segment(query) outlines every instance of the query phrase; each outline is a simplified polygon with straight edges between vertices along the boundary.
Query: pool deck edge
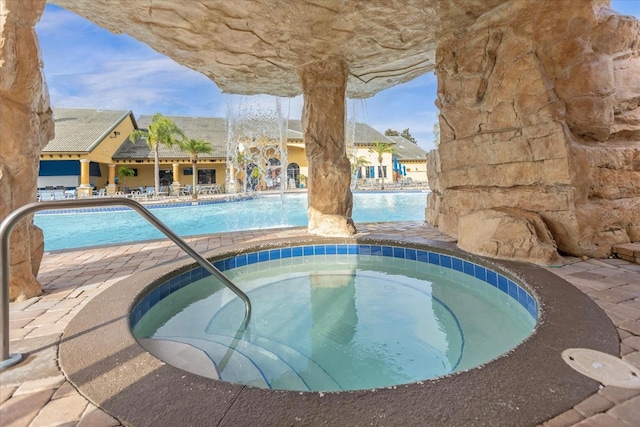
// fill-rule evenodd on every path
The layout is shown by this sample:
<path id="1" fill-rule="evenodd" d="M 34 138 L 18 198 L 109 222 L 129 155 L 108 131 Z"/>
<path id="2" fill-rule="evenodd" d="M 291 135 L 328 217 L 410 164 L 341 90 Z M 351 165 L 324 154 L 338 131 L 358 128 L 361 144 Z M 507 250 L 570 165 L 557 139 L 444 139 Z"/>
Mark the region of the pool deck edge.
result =
<path id="1" fill-rule="evenodd" d="M 24 361 L 0 373 L 0 418 L 6 426 L 65 425 L 117 426 L 122 425 L 171 425 L 154 414 L 157 408 L 172 407 L 175 398 L 208 390 L 211 385 L 206 378 L 181 377 L 185 373 L 164 365 L 137 346 L 126 345 L 114 331 L 126 323 L 125 317 L 106 322 L 111 305 L 118 303 L 119 294 L 95 308 L 82 314 L 88 318 L 102 316 L 103 322 L 95 325 L 111 333 L 118 351 L 103 354 L 105 360 L 92 365 L 80 357 L 74 370 L 77 383 L 72 383 L 58 365 L 72 363 L 59 358 L 60 348 L 93 333 L 95 342 L 109 337 L 88 329 L 68 327 L 90 302 L 118 283 L 158 267 L 171 270 L 176 263 L 190 264 L 183 252 L 169 241 L 163 240 L 45 254 L 38 277 L 45 292 L 39 297 L 10 304 L 10 351 L 23 353 Z M 583 377 L 572 377 L 559 390 L 552 381 L 541 392 L 551 399 L 568 389 L 577 401 L 571 408 L 561 404 L 552 410 L 537 412 L 528 398 L 525 402 L 511 398 L 510 380 L 498 377 L 469 389 L 473 371 L 469 374 L 431 380 L 435 385 L 415 389 L 421 393 L 388 395 L 389 403 L 375 408 L 375 391 L 363 399 L 358 391 L 333 394 L 274 392 L 272 397 L 279 405 L 265 412 L 262 390 L 245 387 L 229 390 L 219 381 L 214 391 L 227 412 L 207 421 L 207 426 L 218 420 L 220 425 L 243 425 L 258 419 L 257 425 L 317 425 L 325 419 L 339 420 L 339 425 L 426 425 L 453 425 L 447 414 L 452 410 L 464 411 L 467 404 L 482 408 L 486 399 L 498 396 L 498 409 L 506 407 L 516 415 L 508 425 L 542 425 L 546 427 L 636 424 L 640 411 L 640 391 L 599 384 Z M 542 280 L 566 279 L 578 293 L 596 303 L 608 315 L 600 322 L 609 325 L 603 331 L 609 341 L 611 333 L 607 330 L 613 322 L 616 345 L 612 354 L 640 367 L 640 266 L 620 259 L 585 259 L 566 257 L 567 264 L 560 268 L 532 268 L 549 274 L 539 276 Z M 205 254 L 224 252 L 241 245 L 274 244 L 282 240 L 309 239 L 304 228 L 255 230 L 185 238 L 190 245 Z M 430 241 L 444 250 L 453 246 L 453 240 L 421 221 L 401 223 L 358 224 L 359 237 L 419 242 Z M 444 391 L 443 386 L 457 388 L 456 400 L 435 402 L 426 420 L 423 395 Z M 172 417 L 181 425 L 199 425 L 193 415 L 202 402 L 183 402 Z M 467 425 L 501 425 L 489 406 L 479 419 L 471 419 L 478 414 L 466 413 Z M 581 321 L 551 310 L 556 319 L 576 329 L 585 328 Z M 499 372 L 506 362 L 501 358 L 478 369 L 483 374 Z M 511 275 L 529 275 L 527 265 L 504 263 Z M 104 381 L 104 402 L 84 393 Z M 562 342 L 562 348 L 546 348 L 542 362 L 552 359 L 572 342 Z M 528 365 L 512 366 L 524 385 L 528 380 Z M 295 409 L 311 400 L 317 405 L 302 413 Z M 165 379 L 154 383 L 154 376 L 166 373 Z M 523 407 L 533 418 L 517 415 Z M 160 399 L 155 393 L 159 390 L 171 399 Z M 355 403 L 345 409 L 337 400 Z M 293 408 L 282 407 L 283 402 L 296 403 Z M 492 390 L 507 386 L 501 394 Z M 122 413 L 111 412 L 119 407 L 125 408 Z M 84 351 L 102 351 L 98 346 Z M 129 412 L 136 422 L 127 422 Z M 208 394 L 208 405 L 215 403 Z M 570 368 L 558 364 L 560 371 Z"/>
<path id="2" fill-rule="evenodd" d="M 140 272 L 102 292 L 77 314 L 66 329 L 60 346 L 60 363 L 67 378 L 90 400 L 127 425 L 198 425 L 206 423 L 237 425 L 266 424 L 282 425 L 357 424 L 413 425 L 425 423 L 460 425 L 525 425 L 542 422 L 572 407 L 598 390 L 598 383 L 575 372 L 562 361 L 559 353 L 566 348 L 585 347 L 617 355 L 618 337 L 614 326 L 601 309 L 589 298 L 570 284 L 542 268 L 526 264 L 490 260 L 491 264 L 522 279 L 540 297 L 541 317 L 535 333 L 514 350 L 481 367 L 435 379 L 412 384 L 374 390 L 326 393 L 271 391 L 206 379 L 166 365 L 148 353 L 131 336 L 128 319 L 133 303 L 144 293 L 148 283 L 192 263 L 188 259 L 181 260 Z M 347 242 L 398 243 L 404 240 L 372 234 L 343 239 L 321 238 L 302 236 L 296 239 L 271 239 L 207 252 L 208 257 L 241 251 L 249 247 L 260 248 L 307 243 Z M 465 258 L 475 258 L 457 249 L 452 243 L 437 244 L 449 253 Z M 411 246 L 422 244 L 413 239 Z M 189 398 L 176 399 L 176 395 Z"/>

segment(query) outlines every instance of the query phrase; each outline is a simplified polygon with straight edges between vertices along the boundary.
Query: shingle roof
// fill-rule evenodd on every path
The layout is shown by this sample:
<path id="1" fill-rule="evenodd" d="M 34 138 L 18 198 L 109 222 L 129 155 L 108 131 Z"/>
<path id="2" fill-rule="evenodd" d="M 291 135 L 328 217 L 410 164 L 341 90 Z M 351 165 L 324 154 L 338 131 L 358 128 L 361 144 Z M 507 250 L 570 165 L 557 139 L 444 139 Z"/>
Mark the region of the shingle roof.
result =
<path id="1" fill-rule="evenodd" d="M 117 110 L 75 109 L 66 108 L 53 108 L 55 131 L 55 137 L 47 145 L 42 152 L 71 152 L 75 153 L 84 152 L 91 152 L 95 147 L 99 143 L 123 120 L 129 115 L 133 115 L 131 111 Z"/>
<path id="2" fill-rule="evenodd" d="M 427 152 L 417 145 L 408 140 L 401 136 L 389 136 L 388 138 L 392 140 L 396 143 L 395 148 L 395 154 L 398 160 L 425 160 Z"/>
<path id="3" fill-rule="evenodd" d="M 356 144 L 372 144 L 377 141 L 390 143 L 394 143 L 389 138 L 365 123 L 357 122 L 355 125 L 355 135 L 354 139 Z M 302 126 L 300 120 L 289 120 L 288 124 L 289 128 L 289 138 L 302 138 Z"/>
<path id="4" fill-rule="evenodd" d="M 166 116 L 172 120 L 184 133 L 187 137 L 197 139 L 204 139 L 212 144 L 213 150 L 211 154 L 201 154 L 197 157 L 201 159 L 214 158 L 226 158 L 227 142 L 226 120 L 224 118 L 202 117 Z M 145 140 L 139 139 L 135 144 L 127 140 L 120 147 L 113 156 L 114 159 L 144 159 L 153 158 L 153 152 L 148 146 Z M 160 158 L 181 158 L 188 157 L 188 153 L 181 150 L 176 146 L 170 148 L 160 144 L 159 151 Z M 151 122 L 152 116 L 148 115 L 142 115 L 138 119 L 139 128 L 146 129 Z"/>
<path id="5" fill-rule="evenodd" d="M 139 128 L 146 129 L 151 122 L 152 115 L 142 115 L 136 121 L 130 111 L 118 110 L 99 110 L 54 108 L 56 131 L 56 137 L 45 147 L 44 152 L 89 152 L 123 120 L 129 115 Z M 218 117 L 201 117 L 167 116 L 190 138 L 208 140 L 213 146 L 213 153 L 206 155 L 199 155 L 200 158 L 226 158 L 227 134 L 226 119 Z M 397 145 L 396 150 L 399 159 L 422 159 L 427 154 L 421 148 L 401 137 L 387 137 L 364 123 L 355 123 L 355 143 L 360 144 L 371 144 L 377 141 L 386 142 Z M 126 140 L 113 155 L 113 159 L 153 159 L 153 153 L 144 140 L 133 142 Z M 184 158 L 189 156 L 177 147 L 168 147 L 160 145 L 160 158 Z M 303 135 L 301 120 L 288 120 L 288 139 L 301 139 Z"/>

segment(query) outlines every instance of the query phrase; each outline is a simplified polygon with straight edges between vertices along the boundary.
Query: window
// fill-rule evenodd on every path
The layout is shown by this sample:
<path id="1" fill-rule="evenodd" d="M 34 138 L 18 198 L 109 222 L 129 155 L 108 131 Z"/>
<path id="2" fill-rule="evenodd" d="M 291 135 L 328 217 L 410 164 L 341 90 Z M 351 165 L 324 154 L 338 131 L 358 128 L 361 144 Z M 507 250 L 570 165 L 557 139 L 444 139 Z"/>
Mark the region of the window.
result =
<path id="1" fill-rule="evenodd" d="M 216 182 L 216 173 L 215 169 L 200 169 L 202 170 L 197 170 L 198 176 L 198 184 L 215 184 Z"/>
<path id="2" fill-rule="evenodd" d="M 365 178 L 375 178 L 375 166 L 368 166 L 366 167 L 365 168 Z"/>
<path id="3" fill-rule="evenodd" d="M 170 185 L 173 181 L 173 179 L 172 170 L 160 170 L 159 173 L 160 185 L 162 186 L 166 186 Z"/>
<path id="4" fill-rule="evenodd" d="M 300 188 L 300 182 L 299 178 L 300 174 L 300 166 L 296 163 L 290 163 L 287 167 L 287 182 L 286 184 L 288 188 Z"/>
<path id="5" fill-rule="evenodd" d="M 385 178 L 387 177 L 387 173 L 386 166 L 378 166 L 378 177 L 381 178 Z"/>

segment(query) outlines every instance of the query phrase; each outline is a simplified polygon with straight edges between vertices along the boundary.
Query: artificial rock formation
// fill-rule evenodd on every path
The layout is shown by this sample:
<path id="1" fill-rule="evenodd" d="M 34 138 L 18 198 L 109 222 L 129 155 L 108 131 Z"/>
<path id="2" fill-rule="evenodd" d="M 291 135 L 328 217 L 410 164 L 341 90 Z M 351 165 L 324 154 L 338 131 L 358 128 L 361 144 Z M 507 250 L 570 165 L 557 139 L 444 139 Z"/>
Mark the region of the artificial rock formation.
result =
<path id="1" fill-rule="evenodd" d="M 20 2 L 0 0 L 0 39 L 5 42 L 0 45 L 0 219 L 4 219 L 9 213 L 19 207 L 36 200 L 36 189 L 40 151 L 53 136 L 53 124 L 47 91 L 42 71 L 38 45 L 34 27 L 44 10 L 45 0 L 27 0 Z M 32 223 L 32 217 L 26 217 L 13 230 L 10 241 L 10 283 L 9 300 L 18 300 L 38 295 L 43 291 L 36 278 L 44 250 L 42 231 Z"/>
<path id="2" fill-rule="evenodd" d="M 460 217 L 458 227 L 458 246 L 469 252 L 494 258 L 509 259 L 535 263 L 546 266 L 556 266 L 561 265 L 563 261 L 562 257 L 558 254 L 556 245 L 551 234 L 542 220 L 537 214 L 514 208 L 505 208 L 507 207 L 475 211 Z"/>
<path id="3" fill-rule="evenodd" d="M 344 151 L 343 119 L 331 112 L 339 93 L 356 98 L 366 97 L 437 68 L 441 143 L 429 160 L 431 193 L 426 218 L 446 233 L 457 236 L 459 218 L 475 211 L 510 206 L 538 214 L 563 253 L 607 257 L 613 244 L 640 239 L 640 65 L 638 20 L 610 12 L 606 0 L 525 1 L 521 0 L 353 0 L 245 1 L 201 0 L 194 2 L 159 0 L 116 2 L 109 0 L 51 0 L 116 33 L 127 33 L 181 64 L 205 74 L 228 93 L 287 95 L 305 94 L 305 119 L 312 174 L 309 193 L 311 233 L 344 235 L 354 232 L 350 219 L 352 202 Z M 0 192 L 2 199 L 0 217 L 35 198 L 37 162 L 41 148 L 52 136 L 52 124 L 33 27 L 43 10 L 44 0 L 0 0 L 0 82 L 2 141 Z M 32 288 L 38 257 L 39 239 L 34 227 L 24 225 L 12 242 L 16 289 Z"/>
<path id="4" fill-rule="evenodd" d="M 640 27 L 636 19 L 615 14 L 600 2 L 566 0 L 550 2 L 510 2 L 480 18 L 470 27 L 439 41 L 437 58 L 438 92 L 437 104 L 440 109 L 441 142 L 437 151 L 429 154 L 429 180 L 433 192 L 429 197 L 427 219 L 446 233 L 464 239 L 459 233 L 461 218 L 472 212 L 501 207 L 515 207 L 538 214 L 551 232 L 561 252 L 573 255 L 603 257 L 610 255 L 612 244 L 639 240 L 640 209 Z"/>
<path id="5" fill-rule="evenodd" d="M 307 157 L 309 161 L 308 220 L 308 229 L 310 233 L 325 236 L 348 236 L 356 233 L 355 226 L 351 218 L 352 208 L 352 194 L 350 190 L 350 163 L 346 154 L 345 131 L 345 93 L 348 70 L 341 58 L 330 58 L 322 63 L 314 63 L 300 68 L 299 73 L 304 96 L 304 103 L 302 115 L 302 124 Z"/>

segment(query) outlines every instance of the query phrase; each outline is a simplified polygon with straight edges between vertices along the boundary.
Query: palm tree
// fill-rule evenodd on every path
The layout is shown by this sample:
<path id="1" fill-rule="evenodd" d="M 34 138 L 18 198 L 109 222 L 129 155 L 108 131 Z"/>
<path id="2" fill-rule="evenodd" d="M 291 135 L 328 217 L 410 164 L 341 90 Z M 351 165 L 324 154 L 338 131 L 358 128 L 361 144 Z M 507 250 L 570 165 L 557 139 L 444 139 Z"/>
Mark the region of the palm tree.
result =
<path id="1" fill-rule="evenodd" d="M 355 177 L 354 189 L 358 188 L 357 174 L 361 167 L 368 165 L 371 163 L 363 156 L 356 157 L 355 155 L 350 158 L 351 168 L 351 175 L 353 180 Z"/>
<path id="2" fill-rule="evenodd" d="M 393 153 L 393 146 L 389 143 L 384 143 L 379 141 L 375 141 L 373 145 L 369 151 L 378 154 L 378 161 L 380 165 L 379 167 L 380 175 L 382 175 L 382 169 L 383 155 L 387 153 Z M 384 190 L 384 176 L 380 176 L 381 180 L 381 189 Z"/>
<path id="3" fill-rule="evenodd" d="M 251 158 L 243 151 L 239 151 L 236 157 L 236 165 L 241 165 L 242 169 L 243 177 L 243 192 L 245 192 L 246 194 L 247 188 L 247 180 L 248 178 L 246 169 L 247 165 L 251 160 Z"/>
<path id="4" fill-rule="evenodd" d="M 181 149 L 189 153 L 191 164 L 192 162 L 192 185 L 193 189 L 192 194 L 192 199 L 198 199 L 197 182 L 197 175 L 196 164 L 198 160 L 198 155 L 201 154 L 211 153 L 213 149 L 212 144 L 206 140 L 189 138 L 185 138 L 178 143 Z"/>
<path id="5" fill-rule="evenodd" d="M 128 139 L 135 144 L 138 139 L 145 139 L 148 145 L 154 152 L 154 178 L 155 194 L 159 193 L 160 182 L 159 175 L 159 148 L 160 144 L 170 147 L 178 144 L 179 140 L 184 138 L 184 134 L 170 118 L 166 117 L 159 113 L 155 113 L 152 117 L 148 130 L 140 129 L 133 130 Z"/>
<path id="6" fill-rule="evenodd" d="M 135 170 L 125 165 L 120 165 L 118 168 L 117 173 L 120 178 L 122 181 L 122 185 L 125 190 L 126 188 L 126 179 L 127 177 L 131 177 L 135 175 Z"/>

